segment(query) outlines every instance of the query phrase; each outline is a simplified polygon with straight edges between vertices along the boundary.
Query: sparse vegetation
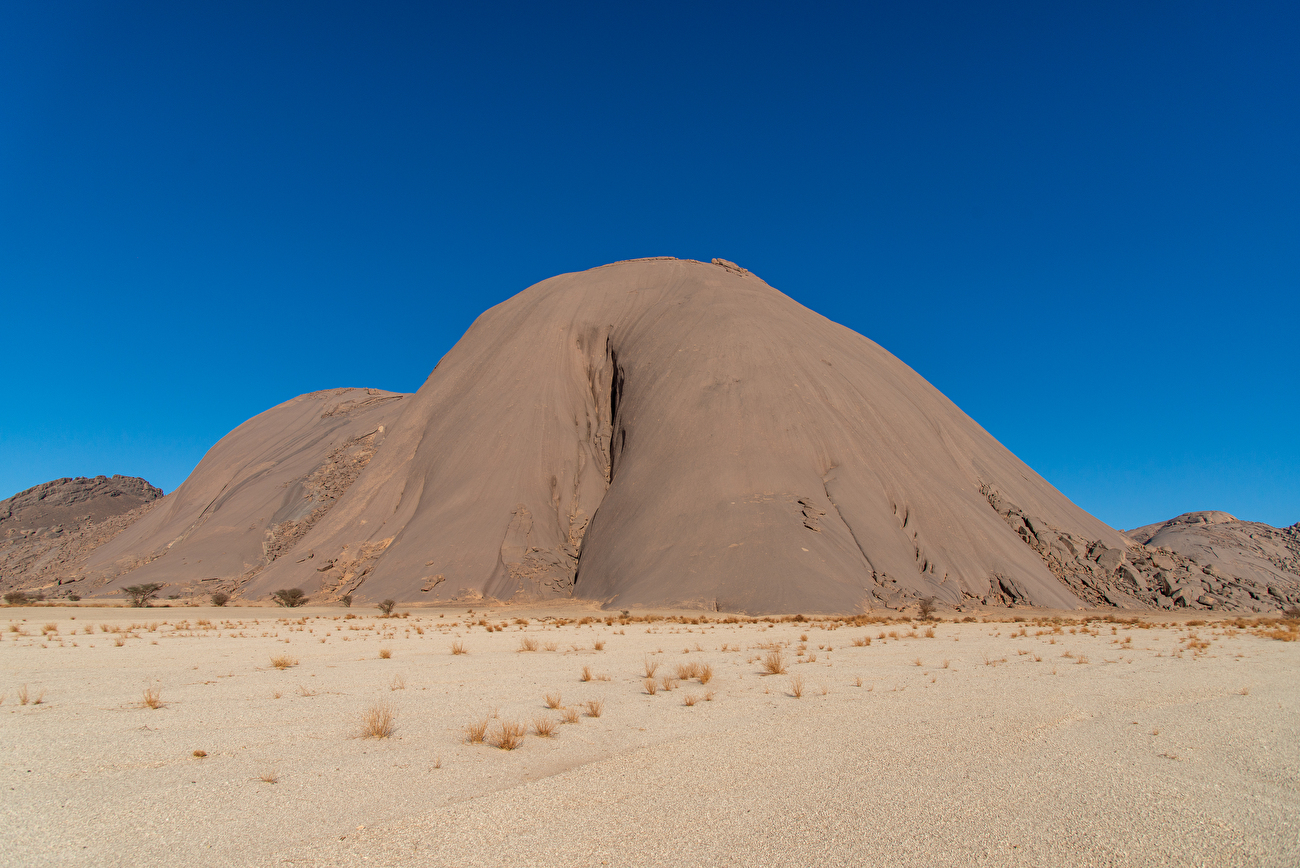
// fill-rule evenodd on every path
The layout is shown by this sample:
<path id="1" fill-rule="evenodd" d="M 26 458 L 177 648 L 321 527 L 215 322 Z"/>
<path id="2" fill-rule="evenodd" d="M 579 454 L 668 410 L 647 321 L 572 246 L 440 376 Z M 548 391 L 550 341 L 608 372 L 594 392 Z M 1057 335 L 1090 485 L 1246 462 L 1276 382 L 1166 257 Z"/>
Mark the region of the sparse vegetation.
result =
<path id="1" fill-rule="evenodd" d="M 160 583 L 149 583 L 126 587 L 122 590 L 127 595 L 130 606 L 138 608 L 143 607 L 149 607 L 151 601 L 164 586 Z"/>
<path id="2" fill-rule="evenodd" d="M 270 662 L 274 668 L 283 670 L 298 665 L 298 660 L 290 655 L 286 654 L 283 654 L 270 657 Z"/>
<path id="3" fill-rule="evenodd" d="M 519 652 L 536 652 L 539 646 L 536 639 L 531 636 L 524 636 L 520 638 L 518 649 Z"/>
<path id="4" fill-rule="evenodd" d="M 26 604 L 30 601 L 28 595 L 22 591 L 15 590 L 4 593 L 3 598 L 6 604 L 16 606 L 21 606 Z"/>
<path id="5" fill-rule="evenodd" d="M 258 779 L 264 783 L 275 784 L 279 782 L 278 772 L 274 770 L 268 770 L 261 774 Z"/>
<path id="6" fill-rule="evenodd" d="M 454 655 L 460 655 L 467 654 L 467 650 L 465 644 L 460 640 L 455 640 L 451 646 L 451 653 Z"/>
<path id="7" fill-rule="evenodd" d="M 538 716 L 533 719 L 533 732 L 540 737 L 548 738 L 553 737 L 557 729 L 558 725 L 555 720 L 544 716 Z"/>
<path id="8" fill-rule="evenodd" d="M 545 703 L 548 708 L 553 709 L 562 709 L 561 694 L 557 692 L 558 693 L 549 693 L 545 695 Z"/>
<path id="9" fill-rule="evenodd" d="M 160 689 L 157 687 L 151 687 L 144 690 L 141 704 L 143 708 L 156 709 L 162 708 L 164 704 L 161 699 Z"/>
<path id="10" fill-rule="evenodd" d="M 593 678 L 593 674 L 589 666 L 583 666 L 580 675 L 580 681 L 585 682 L 590 682 Z"/>
<path id="11" fill-rule="evenodd" d="M 345 607 L 350 608 L 353 600 L 352 594 L 345 594 L 339 597 L 339 602 Z"/>
<path id="12" fill-rule="evenodd" d="M 600 718 L 603 708 L 603 700 L 591 699 L 584 704 L 587 716 L 594 718 Z"/>
<path id="13" fill-rule="evenodd" d="M 768 652 L 762 660 L 762 664 L 764 672 L 769 675 L 776 675 L 785 674 L 787 670 L 786 664 L 780 651 L 775 649 Z"/>
<path id="14" fill-rule="evenodd" d="M 486 715 L 482 720 L 477 720 L 465 725 L 464 730 L 466 737 L 466 741 L 471 744 L 480 744 L 484 743 L 487 731 L 490 725 L 491 717 Z"/>
<path id="15" fill-rule="evenodd" d="M 801 698 L 804 690 L 804 679 L 802 675 L 797 674 L 790 677 L 790 687 L 791 693 L 794 698 Z"/>
<path id="16" fill-rule="evenodd" d="M 309 600 L 300 588 L 290 588 L 286 589 L 279 589 L 272 593 L 271 598 L 278 606 L 289 608 L 299 607 L 306 604 Z"/>
<path id="17" fill-rule="evenodd" d="M 920 600 L 918 604 L 918 611 L 921 620 L 926 621 L 931 620 L 936 607 L 936 599 L 933 597 L 927 597 Z"/>
<path id="18" fill-rule="evenodd" d="M 396 730 L 395 719 L 395 713 L 391 705 L 383 701 L 376 701 L 365 710 L 362 716 L 361 735 L 365 738 L 387 738 L 392 736 Z"/>
<path id="19" fill-rule="evenodd" d="M 379 649 L 378 655 L 380 659 L 389 659 L 392 657 L 392 653 L 391 649 L 385 648 Z"/>
<path id="20" fill-rule="evenodd" d="M 379 608 L 383 616 L 387 617 L 391 616 L 392 612 L 396 605 L 396 601 L 392 599 L 386 599 L 377 604 L 377 608 Z"/>
<path id="21" fill-rule="evenodd" d="M 199 758 L 203 758 L 208 756 L 207 752 L 201 749 L 197 749 L 192 752 L 192 756 Z"/>
<path id="22" fill-rule="evenodd" d="M 650 660 L 648 657 L 644 659 L 644 667 L 645 677 L 649 679 L 654 677 L 660 663 Z"/>
<path id="23" fill-rule="evenodd" d="M 566 707 L 561 710 L 561 719 L 563 723 L 570 724 L 577 724 L 579 721 L 579 712 L 576 708 L 570 707 Z"/>
<path id="24" fill-rule="evenodd" d="M 210 601 L 213 606 L 218 607 L 223 607 L 230 601 L 230 595 L 227 593 L 218 591 L 210 595 Z"/>
<path id="25" fill-rule="evenodd" d="M 646 678 L 644 681 L 644 686 L 647 694 L 652 696 L 656 694 L 658 689 L 658 685 L 654 678 Z"/>
<path id="26" fill-rule="evenodd" d="M 490 743 L 502 750 L 514 750 L 522 745 L 526 730 L 525 724 L 515 721 L 500 721 L 498 729 Z"/>

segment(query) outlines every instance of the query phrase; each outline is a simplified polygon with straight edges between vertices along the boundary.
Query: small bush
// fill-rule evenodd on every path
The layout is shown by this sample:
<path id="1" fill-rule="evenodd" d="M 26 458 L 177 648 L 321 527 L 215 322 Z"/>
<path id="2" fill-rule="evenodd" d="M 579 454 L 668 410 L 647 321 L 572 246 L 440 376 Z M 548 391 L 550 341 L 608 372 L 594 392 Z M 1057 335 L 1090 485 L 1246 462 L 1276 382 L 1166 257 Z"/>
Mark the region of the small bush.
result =
<path id="1" fill-rule="evenodd" d="M 213 606 L 218 607 L 223 607 L 230 601 L 230 594 L 223 592 L 216 592 L 210 595 L 210 601 Z"/>
<path id="2" fill-rule="evenodd" d="M 345 607 L 351 607 L 353 599 L 351 594 L 346 594 L 339 597 L 339 602 Z"/>
<path id="3" fill-rule="evenodd" d="M 123 589 L 128 598 L 131 607 L 149 607 L 151 601 L 164 586 L 160 583 L 149 583 L 130 586 Z"/>
<path id="4" fill-rule="evenodd" d="M 308 599 L 300 588 L 290 588 L 286 589 L 280 589 L 272 593 L 271 598 L 278 606 L 290 608 L 298 607 L 307 603 Z"/>
<path id="5" fill-rule="evenodd" d="M 589 666 L 583 666 L 580 676 L 580 681 L 587 682 L 591 681 L 593 678 L 593 674 Z"/>
<path id="6" fill-rule="evenodd" d="M 295 666 L 299 663 L 297 659 L 287 654 L 272 656 L 270 661 L 273 667 L 282 670 Z"/>
<path id="7" fill-rule="evenodd" d="M 11 591 L 6 593 L 2 596 L 7 605 L 21 606 L 29 602 L 29 597 L 25 592 L 19 591 Z"/>
<path id="8" fill-rule="evenodd" d="M 497 732 L 492 740 L 492 744 L 502 750 L 514 750 L 522 745 L 526 729 L 524 723 L 501 721 Z"/>
<path id="9" fill-rule="evenodd" d="M 644 670 L 646 678 L 653 678 L 659 665 L 658 662 L 653 662 L 647 657 L 644 661 Z"/>
<path id="10" fill-rule="evenodd" d="M 558 709 L 562 708 L 561 695 L 559 692 L 552 694 L 548 693 L 545 697 L 545 703 L 548 708 L 553 709 Z"/>
<path id="11" fill-rule="evenodd" d="M 795 675 L 790 678 L 790 686 L 791 694 L 796 698 L 801 698 L 804 690 L 804 680 L 802 675 Z"/>
<path id="12" fill-rule="evenodd" d="M 151 687 L 144 690 L 141 706 L 146 708 L 153 709 L 159 709 L 165 705 L 161 700 L 160 695 L 160 689 L 156 687 Z"/>
<path id="13" fill-rule="evenodd" d="M 78 594 L 69 594 L 67 597 L 68 600 L 72 602 L 78 602 L 82 599 Z"/>
<path id="14" fill-rule="evenodd" d="M 396 604 L 396 601 L 392 599 L 386 599 L 377 604 L 377 606 L 385 617 L 390 616 Z"/>
<path id="15" fill-rule="evenodd" d="M 534 733 L 540 737 L 548 738 L 553 737 L 557 729 L 557 723 L 553 720 L 546 717 L 539 716 L 533 719 L 533 727 Z"/>
<path id="16" fill-rule="evenodd" d="M 459 640 L 452 642 L 451 651 L 452 655 L 460 655 L 467 654 L 466 648 L 463 642 Z"/>
<path id="17" fill-rule="evenodd" d="M 765 673 L 769 675 L 776 675 L 783 674 L 787 671 L 785 662 L 781 653 L 779 650 L 772 650 L 763 658 L 762 665 Z"/>
<path id="18" fill-rule="evenodd" d="M 656 694 L 658 689 L 658 683 L 652 678 L 646 678 L 644 681 L 644 686 L 647 694 L 652 696 Z"/>
<path id="19" fill-rule="evenodd" d="M 201 749 L 197 749 L 192 752 L 192 755 L 197 758 L 203 758 L 208 756 L 207 752 Z"/>
<path id="20" fill-rule="evenodd" d="M 362 737 L 369 738 L 387 738 L 393 735 L 396 729 L 395 722 L 395 713 L 391 705 L 382 701 L 375 701 L 362 715 Z"/>
<path id="21" fill-rule="evenodd" d="M 518 650 L 520 652 L 535 652 L 539 646 L 536 639 L 530 636 L 525 636 L 520 639 Z"/>
<path id="22" fill-rule="evenodd" d="M 379 659 L 390 659 L 392 655 L 391 649 L 384 648 L 379 650 Z"/>
<path id="23" fill-rule="evenodd" d="M 589 717 L 596 718 L 600 718 L 603 708 L 603 701 L 595 699 L 591 699 L 585 703 L 586 712 Z"/>
<path id="24" fill-rule="evenodd" d="M 579 712 L 576 708 L 568 707 L 561 710 L 561 718 L 563 723 L 570 724 L 577 724 L 579 721 Z"/>
<path id="25" fill-rule="evenodd" d="M 472 722 L 464 726 L 464 731 L 466 735 L 466 741 L 471 744 L 481 744 L 484 742 L 491 718 L 486 716 L 481 720 Z"/>
<path id="26" fill-rule="evenodd" d="M 923 621 L 931 619 L 936 608 L 936 599 L 933 597 L 927 597 L 919 601 L 918 607 L 920 618 Z"/>

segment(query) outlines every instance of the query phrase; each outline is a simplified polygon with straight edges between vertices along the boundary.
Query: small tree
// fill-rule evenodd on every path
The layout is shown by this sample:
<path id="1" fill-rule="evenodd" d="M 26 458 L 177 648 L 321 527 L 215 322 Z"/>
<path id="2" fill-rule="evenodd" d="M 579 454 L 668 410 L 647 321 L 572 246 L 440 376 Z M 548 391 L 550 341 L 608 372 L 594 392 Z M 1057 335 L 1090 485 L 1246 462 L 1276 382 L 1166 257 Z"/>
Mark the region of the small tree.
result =
<path id="1" fill-rule="evenodd" d="M 6 603 L 10 605 L 22 605 L 28 602 L 29 599 L 26 593 L 19 591 L 11 591 L 4 594 L 3 598 Z"/>
<path id="2" fill-rule="evenodd" d="M 213 606 L 219 607 L 223 607 L 230 601 L 230 594 L 219 591 L 210 595 L 210 601 Z"/>
<path id="3" fill-rule="evenodd" d="M 126 587 L 122 589 L 129 599 L 131 607 L 149 607 L 151 599 L 164 587 L 162 583 L 148 583 Z"/>
<path id="4" fill-rule="evenodd" d="M 308 602 L 308 599 L 300 588 L 279 589 L 272 594 L 273 601 L 279 606 L 291 608 L 301 606 Z"/>
<path id="5" fill-rule="evenodd" d="M 926 597 L 919 601 L 918 607 L 921 620 L 931 620 L 936 607 L 936 601 L 934 597 Z"/>
<path id="6" fill-rule="evenodd" d="M 352 601 L 352 594 L 346 594 L 339 597 L 339 602 L 341 602 L 344 607 L 351 607 Z"/>
<path id="7" fill-rule="evenodd" d="M 396 604 L 396 601 L 392 599 L 385 599 L 378 604 L 378 608 L 380 609 L 384 616 L 390 616 Z"/>

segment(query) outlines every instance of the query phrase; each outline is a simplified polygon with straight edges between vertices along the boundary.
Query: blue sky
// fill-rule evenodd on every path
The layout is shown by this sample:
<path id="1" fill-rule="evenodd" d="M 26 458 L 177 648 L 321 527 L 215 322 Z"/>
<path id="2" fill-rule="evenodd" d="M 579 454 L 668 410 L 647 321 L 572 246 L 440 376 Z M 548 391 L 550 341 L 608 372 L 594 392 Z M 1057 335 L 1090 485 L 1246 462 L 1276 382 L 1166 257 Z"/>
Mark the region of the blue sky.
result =
<path id="1" fill-rule="evenodd" d="M 733 259 L 808 306 L 872 338 L 902 358 L 1073 500 L 1114 526 L 1130 527 L 1204 508 L 1283 525 L 1300 519 L 1300 7 L 1289 3 L 1000 3 L 567 5 L 61 2 L 0 4 L 0 273 L 7 399 L 0 410 L 0 498 L 53 477 L 124 473 L 174 490 L 215 441 L 249 416 L 303 392 L 346 384 L 414 391 L 478 313 L 544 277 L 649 254 Z"/>

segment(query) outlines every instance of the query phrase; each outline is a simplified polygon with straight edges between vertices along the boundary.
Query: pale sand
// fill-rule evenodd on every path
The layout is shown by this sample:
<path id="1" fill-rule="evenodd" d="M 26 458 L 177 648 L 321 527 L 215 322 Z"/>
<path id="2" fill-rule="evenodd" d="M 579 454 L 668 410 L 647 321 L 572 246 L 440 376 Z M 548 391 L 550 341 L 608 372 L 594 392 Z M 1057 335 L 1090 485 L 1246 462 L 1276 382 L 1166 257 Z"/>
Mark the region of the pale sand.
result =
<path id="1" fill-rule="evenodd" d="M 0 612 L 5 786 L 2 860 L 9 865 L 1278 865 L 1300 864 L 1300 692 L 1295 685 L 1300 646 L 1218 626 L 1137 628 L 1093 621 L 1094 635 L 1013 623 L 940 623 L 928 639 L 921 624 L 876 624 L 827 630 L 817 623 L 765 626 L 646 624 L 545 627 L 537 617 L 607 615 L 571 608 L 481 611 L 492 623 L 528 616 L 528 629 L 465 629 L 465 609 L 416 609 L 405 619 L 377 620 L 373 609 L 345 622 L 342 609 L 11 609 Z M 552 740 L 530 734 L 515 752 L 464 743 L 463 725 L 495 708 L 504 720 L 559 716 L 542 703 L 546 692 L 560 692 L 566 705 L 603 699 L 603 716 L 561 726 Z M 762 676 L 759 644 L 789 642 L 790 661 L 804 633 L 818 660 L 789 666 L 806 681 L 802 699 L 790 695 L 790 676 Z M 642 666 L 648 656 L 664 675 L 683 663 L 711 663 L 714 679 L 647 696 Z M 357 738 L 362 711 L 375 700 L 393 703 L 398 732 L 385 740 Z M 200 620 L 235 625 L 206 631 L 136 628 L 121 647 L 97 627 Z M 157 686 L 165 706 L 154 711 L 139 704 L 149 686 Z M 292 654 L 300 664 L 281 671 L 269 665 L 274 654 Z M 59 641 L 39 638 L 46 623 L 58 624 Z M 523 636 L 538 640 L 537 652 L 517 652 Z M 610 680 L 579 681 L 583 665 Z M 17 689 L 28 684 L 29 705 L 18 705 Z M 458 634 L 470 653 L 449 653 Z M 1188 649 L 1192 632 L 1210 645 Z"/>

